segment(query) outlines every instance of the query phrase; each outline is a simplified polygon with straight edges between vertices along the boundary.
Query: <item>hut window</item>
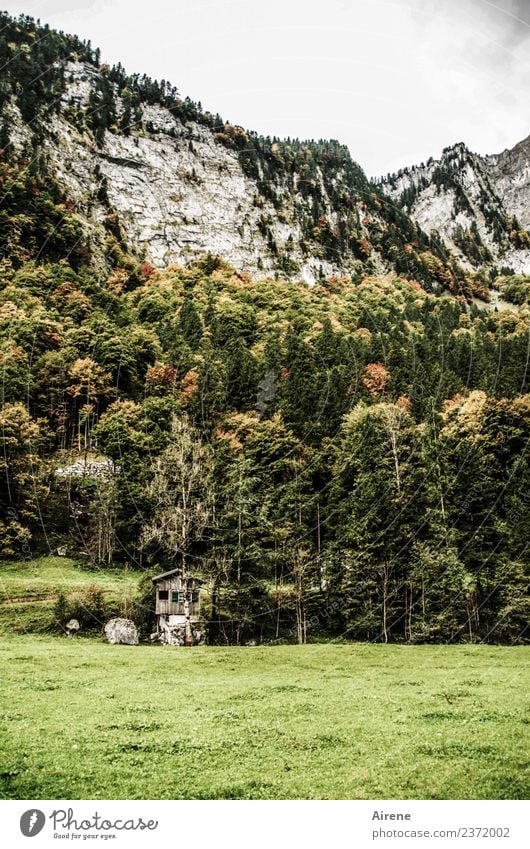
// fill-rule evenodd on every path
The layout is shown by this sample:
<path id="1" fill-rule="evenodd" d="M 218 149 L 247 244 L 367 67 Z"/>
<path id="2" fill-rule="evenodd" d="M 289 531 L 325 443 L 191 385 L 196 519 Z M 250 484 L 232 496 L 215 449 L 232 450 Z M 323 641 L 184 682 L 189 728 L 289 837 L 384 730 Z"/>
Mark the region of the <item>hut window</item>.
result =
<path id="1" fill-rule="evenodd" d="M 158 596 L 159 600 L 168 600 L 169 596 L 169 594 L 167 590 L 159 590 L 158 592 Z"/>
<path id="2" fill-rule="evenodd" d="M 198 590 L 194 590 L 192 593 L 192 603 L 198 603 L 199 601 L 199 592 Z"/>
<path id="3" fill-rule="evenodd" d="M 177 603 L 183 603 L 185 599 L 185 593 L 181 591 L 172 591 L 171 596 L 171 598 L 172 602 Z"/>

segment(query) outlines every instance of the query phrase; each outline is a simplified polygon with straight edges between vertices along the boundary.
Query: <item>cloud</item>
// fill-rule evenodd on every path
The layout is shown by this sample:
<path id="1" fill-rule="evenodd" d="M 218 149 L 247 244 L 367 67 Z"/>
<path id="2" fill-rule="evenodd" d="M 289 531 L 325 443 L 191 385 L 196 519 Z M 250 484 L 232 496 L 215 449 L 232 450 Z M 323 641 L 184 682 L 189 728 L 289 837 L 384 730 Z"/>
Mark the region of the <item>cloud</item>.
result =
<path id="1" fill-rule="evenodd" d="M 470 19 L 475 18 L 478 26 L 487 28 L 491 38 L 509 49 L 513 49 L 530 38 L 530 5 L 529 0 L 461 0 L 460 7 Z"/>
<path id="2" fill-rule="evenodd" d="M 424 28 L 428 28 L 437 20 L 451 18 L 456 32 L 459 23 L 468 28 L 476 28 L 477 32 L 488 31 L 491 38 L 507 47 L 514 47 L 530 38 L 530 0 L 446 0 L 442 3 L 437 0 L 403 0 L 403 5 L 408 5 L 415 21 Z"/>
<path id="3" fill-rule="evenodd" d="M 530 5 L 528 0 L 496 0 L 492 3 L 487 0 L 481 0 L 486 10 L 488 17 L 499 26 L 501 38 L 511 47 L 527 41 L 530 37 Z"/>

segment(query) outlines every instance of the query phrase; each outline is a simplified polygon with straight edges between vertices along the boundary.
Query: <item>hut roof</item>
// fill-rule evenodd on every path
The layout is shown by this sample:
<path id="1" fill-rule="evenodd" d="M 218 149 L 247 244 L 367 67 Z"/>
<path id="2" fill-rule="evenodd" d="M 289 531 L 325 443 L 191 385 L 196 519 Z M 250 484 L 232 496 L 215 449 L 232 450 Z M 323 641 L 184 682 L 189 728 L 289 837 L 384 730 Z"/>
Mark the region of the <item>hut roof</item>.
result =
<path id="1" fill-rule="evenodd" d="M 153 577 L 151 582 L 155 583 L 160 580 L 168 578 L 174 575 L 182 575 L 182 569 L 179 567 L 173 569 L 159 575 Z M 191 578 L 199 583 L 204 583 L 204 580 L 194 575 L 187 575 L 187 578 Z"/>

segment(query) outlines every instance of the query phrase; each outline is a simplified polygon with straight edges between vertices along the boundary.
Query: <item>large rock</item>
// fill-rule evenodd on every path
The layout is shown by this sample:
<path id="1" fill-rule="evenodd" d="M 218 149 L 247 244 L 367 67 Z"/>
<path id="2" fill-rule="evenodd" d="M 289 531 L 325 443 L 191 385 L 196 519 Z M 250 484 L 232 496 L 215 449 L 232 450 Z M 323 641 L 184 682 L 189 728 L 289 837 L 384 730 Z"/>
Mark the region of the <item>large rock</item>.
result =
<path id="1" fill-rule="evenodd" d="M 61 477 L 84 478 L 91 478 L 103 480 L 110 479 L 116 470 L 112 460 L 108 459 L 97 461 L 87 461 L 80 459 L 72 464 L 55 469 L 56 476 Z"/>
<path id="2" fill-rule="evenodd" d="M 80 625 L 78 619 L 72 618 L 67 622 L 65 627 L 67 635 L 70 637 L 76 635 L 80 629 Z"/>
<path id="3" fill-rule="evenodd" d="M 133 621 L 123 618 L 116 618 L 109 620 L 104 627 L 104 631 L 108 642 L 114 644 L 138 645 L 139 641 L 137 629 Z"/>

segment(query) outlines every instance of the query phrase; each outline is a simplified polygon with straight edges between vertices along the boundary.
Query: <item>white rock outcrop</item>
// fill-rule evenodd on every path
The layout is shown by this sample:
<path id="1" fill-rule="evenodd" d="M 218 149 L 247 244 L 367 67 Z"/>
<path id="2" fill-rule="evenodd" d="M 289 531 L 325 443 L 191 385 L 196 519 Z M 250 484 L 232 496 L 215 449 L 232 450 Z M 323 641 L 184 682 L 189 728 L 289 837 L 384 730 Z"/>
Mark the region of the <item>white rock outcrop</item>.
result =
<path id="1" fill-rule="evenodd" d="M 511 214 L 516 216 L 523 227 L 530 228 L 530 135 L 524 140 L 517 144 L 513 149 L 507 150 L 499 154 L 485 157 L 484 162 L 495 190 L 502 199 L 506 209 Z"/>
<path id="2" fill-rule="evenodd" d="M 490 217 L 501 216 L 516 217 L 522 228 L 530 227 L 530 137 L 509 151 L 486 157 L 470 152 L 465 145 L 459 144 L 445 150 L 440 160 L 431 160 L 426 164 L 406 169 L 383 182 L 383 188 L 396 202 L 403 198 L 403 192 L 415 188 L 417 192 L 413 204 L 405 209 L 426 233 L 438 232 L 465 268 L 471 268 L 474 264 L 455 242 L 455 231 L 458 225 L 468 231 L 475 224 L 483 245 L 490 251 L 494 263 L 501 267 L 511 267 L 515 272 L 530 274 L 530 248 L 515 245 L 510 240 L 510 226 L 504 228 L 501 241 L 495 237 L 491 221 L 483 214 L 486 207 L 492 212 Z M 436 172 L 441 170 L 451 173 L 461 189 L 459 193 L 448 185 L 436 185 Z"/>
<path id="3" fill-rule="evenodd" d="M 114 463 L 109 459 L 97 461 L 85 461 L 82 459 L 66 466 L 58 467 L 55 471 L 56 477 L 91 478 L 102 480 L 106 480 L 112 477 L 116 470 Z"/>
<path id="4" fill-rule="evenodd" d="M 67 89 L 62 99 L 64 112 L 51 116 L 45 148 L 58 179 L 86 221 L 96 259 L 103 254 L 100 226 L 109 208 L 97 199 L 104 179 L 109 206 L 116 212 L 128 243 L 157 267 L 186 262 L 208 252 L 222 257 L 240 271 L 248 271 L 258 277 L 268 276 L 277 269 L 277 258 L 263 232 L 263 221 L 267 222 L 271 237 L 281 252 L 289 242 L 289 255 L 299 270 L 294 276 L 312 283 L 321 272 L 327 275 L 340 272 L 340 268 L 316 256 L 307 258 L 300 248 L 302 233 L 294 210 L 292 188 L 277 186 L 283 200 L 281 216 L 270 200 L 259 193 L 257 184 L 243 172 L 237 153 L 216 141 L 214 133 L 206 126 L 192 122 L 182 123 L 159 105 L 142 105 L 142 124 L 148 131 L 131 129 L 129 135 L 106 132 L 102 146 L 98 147 L 91 136 L 68 116 L 68 109 L 88 107 L 88 99 L 97 71 L 86 63 L 69 62 L 66 69 Z M 326 190 L 321 177 L 324 199 Z"/>

